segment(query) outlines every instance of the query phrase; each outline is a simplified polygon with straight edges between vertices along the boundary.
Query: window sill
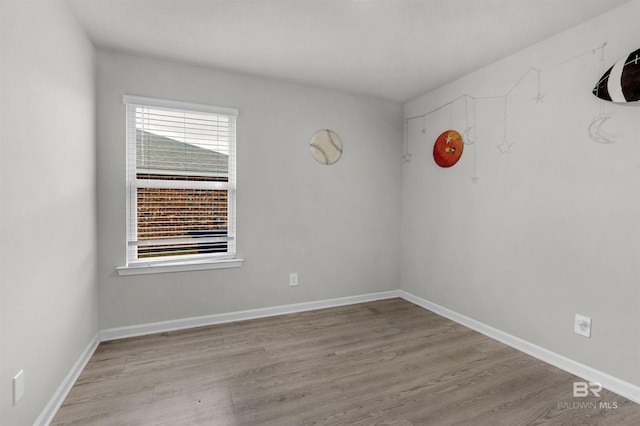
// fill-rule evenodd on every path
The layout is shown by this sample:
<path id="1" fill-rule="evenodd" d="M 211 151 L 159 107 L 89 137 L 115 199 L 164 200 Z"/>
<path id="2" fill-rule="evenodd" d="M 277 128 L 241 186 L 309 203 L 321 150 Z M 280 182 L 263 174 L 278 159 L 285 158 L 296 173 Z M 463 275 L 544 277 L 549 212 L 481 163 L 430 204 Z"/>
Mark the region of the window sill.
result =
<path id="1" fill-rule="evenodd" d="M 236 268 L 242 265 L 244 259 L 226 259 L 222 260 L 190 261 L 177 262 L 175 263 L 151 264 L 137 264 L 116 268 L 119 276 L 138 275 L 146 274 L 163 273 L 191 271 L 217 269 Z"/>

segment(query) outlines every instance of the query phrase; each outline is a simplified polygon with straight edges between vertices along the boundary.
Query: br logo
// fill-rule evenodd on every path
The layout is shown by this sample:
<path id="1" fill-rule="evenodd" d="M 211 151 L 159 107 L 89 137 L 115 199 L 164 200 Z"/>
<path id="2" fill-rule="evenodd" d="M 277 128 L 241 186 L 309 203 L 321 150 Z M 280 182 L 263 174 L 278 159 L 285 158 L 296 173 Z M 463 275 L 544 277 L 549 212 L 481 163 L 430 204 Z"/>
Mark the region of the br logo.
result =
<path id="1" fill-rule="evenodd" d="M 587 397 L 591 393 L 596 397 L 600 397 L 600 393 L 602 390 L 602 386 L 600 383 L 584 382 L 573 382 L 573 397 Z"/>

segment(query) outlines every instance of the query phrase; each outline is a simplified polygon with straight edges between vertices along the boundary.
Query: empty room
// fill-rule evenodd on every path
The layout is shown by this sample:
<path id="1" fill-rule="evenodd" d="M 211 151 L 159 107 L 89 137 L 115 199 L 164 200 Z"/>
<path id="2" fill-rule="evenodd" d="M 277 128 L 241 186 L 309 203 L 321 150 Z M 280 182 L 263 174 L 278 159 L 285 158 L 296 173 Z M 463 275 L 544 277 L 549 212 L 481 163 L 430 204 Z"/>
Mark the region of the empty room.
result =
<path id="1" fill-rule="evenodd" d="M 640 425 L 640 51 L 639 0 L 0 0 L 0 426 L 61 425 Z"/>

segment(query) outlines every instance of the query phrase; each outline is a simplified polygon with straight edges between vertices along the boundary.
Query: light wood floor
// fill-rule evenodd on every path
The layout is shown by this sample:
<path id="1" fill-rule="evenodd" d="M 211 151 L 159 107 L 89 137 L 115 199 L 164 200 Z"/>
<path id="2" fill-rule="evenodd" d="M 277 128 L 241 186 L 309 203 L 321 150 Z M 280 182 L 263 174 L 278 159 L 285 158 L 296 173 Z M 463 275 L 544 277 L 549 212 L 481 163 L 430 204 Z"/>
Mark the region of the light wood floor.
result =
<path id="1" fill-rule="evenodd" d="M 56 416 L 52 425 L 314 425 L 488 425 L 640 425 L 640 406 L 608 391 L 603 391 L 601 397 L 572 398 L 573 382 L 580 379 L 401 299 L 392 299 L 368 303 L 101 343 Z"/>

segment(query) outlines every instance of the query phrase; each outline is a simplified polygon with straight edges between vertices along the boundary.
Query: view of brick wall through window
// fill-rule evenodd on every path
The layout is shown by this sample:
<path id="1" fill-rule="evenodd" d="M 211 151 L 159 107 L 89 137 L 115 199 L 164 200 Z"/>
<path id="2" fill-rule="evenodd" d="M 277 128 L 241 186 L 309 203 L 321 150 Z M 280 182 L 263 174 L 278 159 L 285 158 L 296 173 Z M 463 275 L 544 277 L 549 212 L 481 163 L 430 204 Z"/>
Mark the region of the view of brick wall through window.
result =
<path id="1" fill-rule="evenodd" d="M 211 238 L 227 237 L 229 206 L 227 189 L 199 189 L 189 188 L 189 182 L 228 182 L 228 155 L 137 129 L 136 163 L 137 169 L 136 178 L 140 184 L 136 189 L 136 206 L 137 238 L 139 242 L 154 240 L 153 245 L 139 244 L 137 252 L 137 258 L 227 252 L 227 241 L 212 241 Z M 159 181 L 171 182 L 170 187 L 157 187 Z M 184 181 L 186 188 L 175 187 L 176 181 Z M 142 182 L 155 182 L 150 188 Z"/>
<path id="2" fill-rule="evenodd" d="M 193 238 L 220 235 L 226 235 L 228 206 L 227 190 L 219 190 L 138 188 L 137 196 L 138 234 L 138 240 L 144 240 L 170 238 Z M 139 257 L 180 254 L 194 254 L 204 252 L 226 251 L 226 243 L 205 243 L 203 244 L 180 244 L 162 245 L 139 248 Z M 207 231 L 222 231 L 217 233 Z"/>

